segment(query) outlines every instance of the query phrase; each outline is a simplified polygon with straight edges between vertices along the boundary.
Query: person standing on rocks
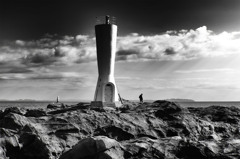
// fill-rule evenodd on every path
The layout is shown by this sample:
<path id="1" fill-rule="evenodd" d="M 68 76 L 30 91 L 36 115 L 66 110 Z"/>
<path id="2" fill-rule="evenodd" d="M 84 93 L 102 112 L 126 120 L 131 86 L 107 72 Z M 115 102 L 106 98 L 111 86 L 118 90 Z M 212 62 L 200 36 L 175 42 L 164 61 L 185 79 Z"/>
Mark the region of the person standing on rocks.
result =
<path id="1" fill-rule="evenodd" d="M 143 103 L 143 94 L 140 94 L 139 97 L 140 103 Z"/>

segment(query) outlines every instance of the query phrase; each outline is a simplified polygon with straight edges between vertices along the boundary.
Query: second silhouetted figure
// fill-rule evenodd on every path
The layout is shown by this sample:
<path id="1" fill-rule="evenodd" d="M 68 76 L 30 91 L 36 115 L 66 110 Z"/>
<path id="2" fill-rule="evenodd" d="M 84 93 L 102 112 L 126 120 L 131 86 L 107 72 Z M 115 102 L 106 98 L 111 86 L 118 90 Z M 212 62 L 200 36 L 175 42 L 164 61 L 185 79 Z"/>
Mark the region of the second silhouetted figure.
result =
<path id="1" fill-rule="evenodd" d="M 140 103 L 143 103 L 143 94 L 140 94 L 139 97 Z"/>

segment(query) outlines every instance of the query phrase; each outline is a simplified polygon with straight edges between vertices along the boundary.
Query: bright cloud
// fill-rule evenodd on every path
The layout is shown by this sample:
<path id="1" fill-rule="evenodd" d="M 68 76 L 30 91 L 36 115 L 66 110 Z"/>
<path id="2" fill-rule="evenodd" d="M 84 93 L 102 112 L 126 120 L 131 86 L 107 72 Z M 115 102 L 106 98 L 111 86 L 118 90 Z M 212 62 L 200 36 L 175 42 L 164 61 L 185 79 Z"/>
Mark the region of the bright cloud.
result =
<path id="1" fill-rule="evenodd" d="M 209 30 L 208 31 L 206 25 L 195 30 L 191 30 L 171 31 L 166 32 L 165 34 L 152 36 L 142 36 L 137 34 L 133 34 L 123 37 L 119 37 L 118 44 L 118 60 L 140 61 L 153 60 L 190 60 L 200 58 L 216 57 L 221 56 L 226 56 L 234 54 L 240 54 L 240 48 L 238 47 L 240 44 L 240 32 L 234 32 L 230 33 L 224 32 L 219 34 L 215 34 Z"/>
<path id="2" fill-rule="evenodd" d="M 70 65 L 75 63 L 79 63 L 92 61 L 96 61 L 95 39 L 83 35 L 79 35 L 75 37 L 71 36 L 65 36 L 61 38 L 49 35 L 45 37 L 38 40 L 33 41 L 29 41 L 17 40 L 15 42 L 11 42 L 3 43 L 0 47 L 0 65 L 9 64 L 7 63 L 12 62 L 15 64 L 20 64 L 28 66 L 34 66 L 57 65 Z"/>

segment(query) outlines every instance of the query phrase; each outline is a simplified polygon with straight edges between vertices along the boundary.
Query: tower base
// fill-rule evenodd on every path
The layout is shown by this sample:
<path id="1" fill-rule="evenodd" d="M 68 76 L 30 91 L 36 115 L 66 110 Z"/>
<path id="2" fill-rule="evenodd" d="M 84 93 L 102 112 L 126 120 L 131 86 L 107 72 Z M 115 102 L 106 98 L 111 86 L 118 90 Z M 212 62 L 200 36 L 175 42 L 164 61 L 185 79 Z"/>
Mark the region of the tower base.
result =
<path id="1" fill-rule="evenodd" d="M 112 102 L 108 102 L 96 101 L 92 101 L 91 103 L 91 107 L 96 107 L 101 108 L 106 107 L 110 107 L 114 108 L 122 106 L 122 103 L 120 101 Z"/>

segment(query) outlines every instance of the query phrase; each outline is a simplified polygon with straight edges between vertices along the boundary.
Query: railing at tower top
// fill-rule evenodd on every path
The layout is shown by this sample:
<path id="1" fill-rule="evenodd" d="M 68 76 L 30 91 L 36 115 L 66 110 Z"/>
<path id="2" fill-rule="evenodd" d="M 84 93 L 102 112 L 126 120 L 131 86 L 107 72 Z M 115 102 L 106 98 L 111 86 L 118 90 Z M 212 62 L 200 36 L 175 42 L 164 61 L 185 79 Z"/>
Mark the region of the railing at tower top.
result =
<path id="1" fill-rule="evenodd" d="M 116 25 L 116 17 L 112 16 L 107 16 L 109 15 L 105 16 L 100 16 L 96 17 L 96 25 L 105 24 L 112 24 Z"/>

